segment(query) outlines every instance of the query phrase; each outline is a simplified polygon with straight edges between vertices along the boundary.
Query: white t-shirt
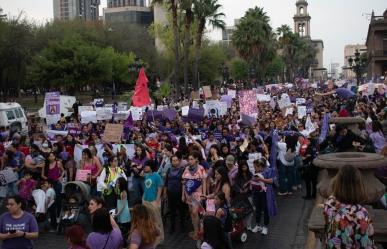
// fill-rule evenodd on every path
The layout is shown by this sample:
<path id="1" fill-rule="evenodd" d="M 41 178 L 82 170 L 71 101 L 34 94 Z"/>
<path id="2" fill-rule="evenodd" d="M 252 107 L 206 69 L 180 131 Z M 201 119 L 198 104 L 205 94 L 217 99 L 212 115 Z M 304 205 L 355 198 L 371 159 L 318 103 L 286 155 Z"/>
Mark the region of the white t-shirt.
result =
<path id="1" fill-rule="evenodd" d="M 46 198 L 47 208 L 48 208 L 54 203 L 56 195 L 54 189 L 52 188 L 50 188 L 46 190 Z"/>

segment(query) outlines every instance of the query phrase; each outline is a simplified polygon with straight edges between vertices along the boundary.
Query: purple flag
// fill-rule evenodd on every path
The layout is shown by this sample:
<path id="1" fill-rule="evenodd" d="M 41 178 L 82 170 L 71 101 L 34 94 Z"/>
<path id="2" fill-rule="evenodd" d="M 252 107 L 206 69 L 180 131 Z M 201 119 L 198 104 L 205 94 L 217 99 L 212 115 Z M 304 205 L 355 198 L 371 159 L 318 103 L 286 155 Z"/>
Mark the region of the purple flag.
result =
<path id="1" fill-rule="evenodd" d="M 162 113 L 163 116 L 167 119 L 171 121 L 176 119 L 177 114 L 176 110 L 172 109 L 164 109 Z"/>
<path id="2" fill-rule="evenodd" d="M 188 120 L 190 120 L 196 122 L 198 122 L 202 120 L 203 120 L 204 116 L 204 109 L 189 108 L 188 117 L 187 116 Z"/>
<path id="3" fill-rule="evenodd" d="M 124 128 L 131 129 L 133 128 L 133 120 L 131 112 L 130 113 L 127 119 L 124 124 Z"/>
<path id="4" fill-rule="evenodd" d="M 277 153 L 277 146 L 279 138 L 278 137 L 278 131 L 276 130 L 272 130 L 271 133 L 272 141 L 269 158 L 270 166 L 271 168 L 276 169 Z M 278 175 L 276 171 L 276 177 L 274 182 L 278 187 Z"/>
<path id="5" fill-rule="evenodd" d="M 325 113 L 323 119 L 321 130 L 321 132 L 319 138 L 319 143 L 321 144 L 325 139 L 327 135 L 328 131 L 330 116 L 328 113 Z"/>

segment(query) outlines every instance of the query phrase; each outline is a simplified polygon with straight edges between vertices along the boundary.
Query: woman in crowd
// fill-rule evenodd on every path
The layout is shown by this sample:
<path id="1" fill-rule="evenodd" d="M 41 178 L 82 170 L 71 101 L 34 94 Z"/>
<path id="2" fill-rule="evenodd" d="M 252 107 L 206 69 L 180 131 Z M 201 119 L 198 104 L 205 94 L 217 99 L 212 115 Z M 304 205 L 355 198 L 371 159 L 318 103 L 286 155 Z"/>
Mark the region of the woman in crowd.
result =
<path id="1" fill-rule="evenodd" d="M 104 167 L 104 168 L 98 180 L 101 187 L 102 193 L 106 204 L 106 208 L 110 209 L 114 209 L 116 206 L 117 201 L 116 184 L 116 180 L 120 177 L 124 177 L 126 180 L 126 175 L 122 169 L 118 167 L 118 161 L 117 157 L 113 156 L 108 159 L 108 167 Z"/>
<path id="2" fill-rule="evenodd" d="M 217 194 L 221 192 L 224 193 L 227 203 L 230 204 L 231 202 L 231 188 L 227 170 L 225 167 L 219 167 L 215 170 L 215 174 L 214 178 L 215 178 L 212 182 L 212 187 L 211 194 L 206 196 L 208 197 L 206 198 L 214 198 Z"/>
<path id="3" fill-rule="evenodd" d="M 45 180 L 51 180 L 53 183 L 53 187 L 55 191 L 55 201 L 56 205 L 57 215 L 59 215 L 61 210 L 62 190 L 62 184 L 63 176 L 65 172 L 63 167 L 61 161 L 58 160 L 54 152 L 50 152 L 47 160 L 46 163 L 45 167 L 42 172 L 42 178 Z"/>
<path id="4" fill-rule="evenodd" d="M 27 212 L 23 211 L 22 206 L 22 198 L 17 195 L 8 198 L 6 206 L 9 211 L 4 213 L 0 216 L 0 240 L 2 240 L 2 249 L 7 249 L 24 248 L 28 249 L 33 248 L 33 244 L 32 240 L 38 239 L 38 226 L 35 217 Z"/>
<path id="5" fill-rule="evenodd" d="M 90 249 L 86 244 L 86 234 L 83 228 L 79 225 L 73 225 L 65 229 L 65 237 L 67 242 L 69 246 L 68 248 L 71 249 Z"/>
<path id="6" fill-rule="evenodd" d="M 282 196 L 285 195 L 292 195 L 293 187 L 292 189 L 294 174 L 294 161 L 296 154 L 296 145 L 297 141 L 296 141 L 290 136 L 285 136 L 284 140 L 279 141 L 277 147 L 278 147 L 279 179 L 279 191 L 278 195 Z"/>
<path id="7" fill-rule="evenodd" d="M 130 239 L 129 248 L 127 249 L 139 249 L 143 248 L 150 249 L 155 249 L 155 245 L 157 237 L 160 232 L 157 228 L 152 216 L 147 207 L 143 205 L 137 205 L 133 207 L 132 213 L 133 217 L 132 222 L 132 226 L 129 241 Z"/>
<path id="8" fill-rule="evenodd" d="M 102 171 L 102 167 L 98 158 L 93 156 L 90 150 L 91 149 L 85 148 L 82 152 L 82 159 L 80 163 L 80 168 L 83 170 L 90 170 L 90 175 L 88 180 L 88 184 L 89 184 L 91 188 L 90 192 L 92 196 L 97 196 L 97 178 L 100 174 Z"/>
<path id="9" fill-rule="evenodd" d="M 110 215 L 107 209 L 103 208 L 98 208 L 94 213 L 92 217 L 92 230 L 93 232 L 89 234 L 86 240 L 87 246 L 91 249 L 118 249 L 122 248 L 123 244 L 123 239 L 119 228 L 113 228 L 110 221 Z"/>
<path id="10" fill-rule="evenodd" d="M 194 240 L 198 240 L 199 222 L 199 209 L 200 205 L 201 197 L 206 195 L 206 178 L 207 176 L 206 171 L 199 163 L 201 156 L 200 151 L 192 151 L 188 158 L 188 167 L 184 170 L 182 178 L 183 178 L 184 190 L 182 195 L 182 199 L 188 204 L 194 230 L 190 235 Z"/>
<path id="11" fill-rule="evenodd" d="M 125 238 L 127 238 L 130 227 L 131 217 L 129 209 L 129 193 L 127 180 L 123 177 L 119 177 L 117 180 L 117 185 L 118 195 L 116 209 L 116 213 L 115 215 L 123 236 Z"/>
<path id="12" fill-rule="evenodd" d="M 224 235 L 224 233 L 221 221 L 217 218 L 213 216 L 206 216 L 203 221 L 203 242 L 201 246 L 201 249 L 228 249 L 228 244 Z"/>
<path id="13" fill-rule="evenodd" d="M 133 197 L 137 202 L 140 201 L 144 192 L 144 174 L 143 170 L 144 168 L 145 162 L 149 160 L 149 158 L 146 151 L 144 147 L 140 145 L 136 145 L 135 148 L 135 154 L 132 160 L 132 168 L 133 176 L 132 181 L 133 187 L 133 192 L 134 196 Z"/>
<path id="14" fill-rule="evenodd" d="M 364 185 L 360 171 L 352 166 L 346 165 L 348 166 L 341 167 L 339 171 L 332 182 L 332 195 L 326 201 L 324 205 L 324 213 L 326 224 L 326 239 L 325 243 L 327 248 L 376 248 L 373 239 L 374 231 L 370 216 L 366 208 L 362 205 L 364 201 L 367 198 Z"/>
<path id="15" fill-rule="evenodd" d="M 382 149 L 386 146 L 387 146 L 386 138 L 383 133 L 382 128 L 382 126 L 380 122 L 375 120 L 375 121 L 372 122 L 372 132 L 370 135 L 370 139 L 371 139 L 377 153 L 380 153 Z"/>

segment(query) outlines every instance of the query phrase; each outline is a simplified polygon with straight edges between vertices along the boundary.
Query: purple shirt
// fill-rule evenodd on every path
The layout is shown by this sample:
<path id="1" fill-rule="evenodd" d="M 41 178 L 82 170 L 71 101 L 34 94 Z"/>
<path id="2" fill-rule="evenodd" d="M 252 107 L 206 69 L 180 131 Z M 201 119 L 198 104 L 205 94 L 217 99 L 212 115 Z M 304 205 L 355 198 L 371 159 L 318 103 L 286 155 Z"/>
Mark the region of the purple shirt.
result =
<path id="1" fill-rule="evenodd" d="M 155 243 L 151 244 L 148 244 L 142 243 L 142 238 L 140 234 L 137 229 L 134 229 L 130 237 L 130 244 L 134 244 L 138 246 L 138 249 L 155 249 Z M 159 233 L 157 230 L 155 235 L 158 236 L 159 234 Z"/>
<path id="2" fill-rule="evenodd" d="M 110 233 L 110 237 L 109 234 L 103 234 L 95 232 L 90 233 L 87 238 L 86 243 L 90 248 L 91 249 L 103 249 L 105 245 L 105 249 L 117 249 L 122 247 L 123 243 L 123 239 L 121 233 L 121 232 L 118 228 L 114 228 Z"/>
<path id="3" fill-rule="evenodd" d="M 0 218 L 0 233 L 7 233 L 12 230 L 19 230 L 25 232 L 38 232 L 38 227 L 35 217 L 30 214 L 26 212 L 23 212 L 23 215 L 17 219 L 13 218 L 9 212 L 5 212 Z M 29 239 L 18 237 L 20 238 L 16 238 L 8 239 L 4 240 L 2 244 L 2 249 L 33 249 L 33 242 Z"/>
<path id="4" fill-rule="evenodd" d="M 355 97 L 355 93 L 354 93 L 350 90 L 349 90 L 346 88 L 337 88 L 336 90 L 336 94 L 340 97 L 347 100 L 353 97 L 354 95 Z"/>

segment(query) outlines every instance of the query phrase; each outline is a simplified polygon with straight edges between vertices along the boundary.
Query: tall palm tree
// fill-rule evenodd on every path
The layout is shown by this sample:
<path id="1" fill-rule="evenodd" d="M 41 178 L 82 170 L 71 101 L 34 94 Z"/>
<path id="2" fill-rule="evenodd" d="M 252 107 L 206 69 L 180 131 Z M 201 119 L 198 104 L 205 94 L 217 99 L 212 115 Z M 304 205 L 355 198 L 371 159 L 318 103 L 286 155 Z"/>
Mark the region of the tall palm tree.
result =
<path id="1" fill-rule="evenodd" d="M 290 27 L 287 25 L 284 24 L 277 28 L 277 34 L 279 38 L 278 39 L 280 47 L 283 48 L 284 45 L 288 43 L 289 37 L 289 36 L 292 32 Z"/>
<path id="2" fill-rule="evenodd" d="M 193 79 L 194 89 L 198 89 L 199 82 L 198 81 L 198 69 L 200 57 L 201 48 L 202 44 L 202 39 L 204 34 L 205 26 L 207 22 L 214 28 L 219 28 L 223 30 L 225 27 L 225 23 L 222 19 L 226 14 L 219 12 L 222 5 L 218 3 L 218 0 L 194 0 L 194 7 L 193 11 L 198 23 L 198 27 L 196 32 L 195 43 L 195 58 L 193 75 Z"/>
<path id="3" fill-rule="evenodd" d="M 193 6 L 193 0 L 182 0 L 181 3 L 180 8 L 185 12 L 184 15 L 184 88 L 185 94 L 188 94 L 189 68 L 189 50 L 191 43 L 191 29 L 192 23 L 194 19 Z"/>
<path id="4" fill-rule="evenodd" d="M 178 8 L 179 0 L 153 0 L 151 4 L 161 4 L 166 3 L 169 7 L 172 14 L 172 25 L 173 29 L 174 45 L 174 49 L 173 47 L 175 58 L 175 65 L 173 77 L 173 81 L 172 82 L 178 94 L 180 92 L 180 88 L 178 82 L 179 78 L 180 64 L 180 37 L 178 23 Z"/>

